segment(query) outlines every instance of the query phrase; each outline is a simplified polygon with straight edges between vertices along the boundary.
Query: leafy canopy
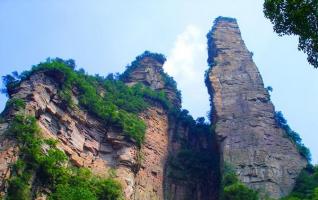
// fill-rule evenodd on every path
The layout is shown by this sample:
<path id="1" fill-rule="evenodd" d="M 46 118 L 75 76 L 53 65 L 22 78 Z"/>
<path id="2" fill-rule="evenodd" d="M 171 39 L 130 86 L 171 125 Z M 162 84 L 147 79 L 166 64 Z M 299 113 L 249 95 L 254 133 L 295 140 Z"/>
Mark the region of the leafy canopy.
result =
<path id="1" fill-rule="evenodd" d="M 318 68 L 318 0 L 265 0 L 264 5 L 264 13 L 267 18 L 273 23 L 274 27 L 274 31 L 281 35 L 295 35 L 299 36 L 299 40 L 298 49 L 302 51 L 307 54 L 307 58 L 308 62 L 316 68 Z"/>

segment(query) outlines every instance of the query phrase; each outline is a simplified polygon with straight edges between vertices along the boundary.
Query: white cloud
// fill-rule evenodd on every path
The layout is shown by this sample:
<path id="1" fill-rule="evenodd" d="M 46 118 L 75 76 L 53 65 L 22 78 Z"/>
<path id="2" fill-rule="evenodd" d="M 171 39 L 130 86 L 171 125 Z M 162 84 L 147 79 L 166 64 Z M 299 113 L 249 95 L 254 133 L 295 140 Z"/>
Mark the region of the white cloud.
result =
<path id="1" fill-rule="evenodd" d="M 164 66 L 165 71 L 170 75 L 174 77 L 178 84 L 178 88 L 181 89 L 183 98 L 183 107 L 188 110 L 196 117 L 201 116 L 205 116 L 207 111 L 209 110 L 209 99 L 206 88 L 204 82 L 204 72 L 207 68 L 206 60 L 207 56 L 205 36 L 199 28 L 193 25 L 188 25 L 185 30 L 185 31 L 178 35 L 173 48 L 171 50 L 167 58 L 167 61 Z"/>

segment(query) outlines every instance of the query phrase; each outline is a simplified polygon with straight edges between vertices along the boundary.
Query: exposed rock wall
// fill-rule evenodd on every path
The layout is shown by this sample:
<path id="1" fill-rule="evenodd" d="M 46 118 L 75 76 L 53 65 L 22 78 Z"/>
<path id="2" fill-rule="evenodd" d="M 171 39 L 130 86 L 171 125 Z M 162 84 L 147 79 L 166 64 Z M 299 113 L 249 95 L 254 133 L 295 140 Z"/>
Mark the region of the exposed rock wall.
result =
<path id="1" fill-rule="evenodd" d="M 38 72 L 32 75 L 10 94 L 14 98 L 24 99 L 26 103 L 25 113 L 36 116 L 43 137 L 59 139 L 58 147 L 68 155 L 70 161 L 74 166 L 90 168 L 95 174 L 106 176 L 115 169 L 117 179 L 121 182 L 126 200 L 214 200 L 218 199 L 220 184 L 220 165 L 227 163 L 233 166 L 242 182 L 254 189 L 275 199 L 287 195 L 293 187 L 295 179 L 307 162 L 298 152 L 294 144 L 286 137 L 282 129 L 276 125 L 274 117 L 274 107 L 271 102 L 268 92 L 264 87 L 262 79 L 252 59 L 252 53 L 248 51 L 242 39 L 236 20 L 228 18 L 218 18 L 212 30 L 208 35 L 208 49 L 210 69 L 207 74 L 206 82 L 211 98 L 214 134 L 210 131 L 198 134 L 190 128 L 189 122 L 196 124 L 189 115 L 179 118 L 178 114 L 170 115 L 167 106 L 163 106 L 157 102 L 150 102 L 151 106 L 139 115 L 147 125 L 144 145 L 140 148 L 130 139 L 124 136 L 120 129 L 105 122 L 81 108 L 78 104 L 78 92 L 75 86 L 72 91 L 72 96 L 75 106 L 71 108 L 65 105 L 59 96 L 60 82 L 63 77 L 57 71 L 51 72 Z M 139 57 L 125 75 L 125 83 L 130 86 L 139 83 L 143 84 L 157 91 L 163 91 L 178 112 L 181 107 L 181 100 L 174 81 L 163 70 L 164 57 L 149 52 Z M 14 140 L 9 138 L 4 135 L 14 110 L 6 113 L 6 121 L 0 123 L 0 191 L 2 195 L 6 190 L 6 181 L 10 176 L 10 166 L 17 160 L 19 151 Z M 174 168 L 170 164 L 173 159 L 177 159 Z M 101 94 L 107 95 L 104 90 L 100 89 Z M 193 159 L 194 163 L 189 163 L 189 159 Z M 205 166 L 194 166 L 199 163 Z M 177 157 L 183 153 L 183 158 Z M 194 172 L 188 169 L 194 167 Z"/>
<path id="2" fill-rule="evenodd" d="M 198 152 L 206 153 L 214 157 L 217 152 L 216 145 L 212 133 L 208 132 L 203 135 L 194 135 L 189 132 L 189 125 L 181 122 L 172 115 L 168 116 L 167 113 L 157 111 L 156 113 L 150 112 L 150 116 L 142 115 L 144 119 L 155 116 L 158 121 L 154 120 L 147 121 L 147 127 L 152 127 L 146 134 L 146 142 L 141 151 L 144 157 L 142 166 L 137 176 L 137 180 L 136 199 L 156 199 L 177 200 L 212 200 L 217 199 L 217 195 L 219 187 L 219 183 L 217 179 L 219 175 L 214 168 L 208 169 L 204 180 L 183 179 L 183 180 L 172 178 L 169 174 L 169 162 L 167 158 L 176 157 L 181 150 L 185 150 L 193 153 Z M 152 57 L 145 56 L 138 60 L 138 67 L 133 69 L 126 78 L 125 82 L 129 85 L 133 85 L 137 83 L 141 83 L 158 91 L 164 91 L 169 99 L 177 109 L 181 107 L 181 100 L 177 95 L 176 88 L 168 87 L 166 81 L 162 63 Z M 217 160 L 214 166 L 218 166 Z M 192 177 L 189 174 L 184 176 Z"/>
<path id="3" fill-rule="evenodd" d="M 242 39 L 238 25 L 235 19 L 225 18 L 217 18 L 215 24 L 208 36 L 209 56 L 209 62 L 211 68 L 207 75 L 207 84 L 211 97 L 211 101 L 214 121 L 219 142 L 222 163 L 228 163 L 234 167 L 241 180 L 251 188 L 259 190 L 264 194 L 268 194 L 272 197 L 277 199 L 288 194 L 292 189 L 296 178 L 300 171 L 307 163 L 305 159 L 299 154 L 295 146 L 284 134 L 283 130 L 277 127 L 274 118 L 274 107 L 270 100 L 270 96 L 264 86 L 261 76 L 257 68 L 252 59 L 252 53 L 248 51 Z"/>
<path id="4" fill-rule="evenodd" d="M 7 186 L 6 184 L 6 180 L 10 177 L 11 173 L 10 166 L 17 161 L 18 157 L 18 149 L 15 142 L 6 138 L 5 137 L 5 131 L 7 128 L 8 124 L 7 123 L 3 123 L 1 124 L 0 125 L 0 197 L 4 195 L 4 192 Z"/>
<path id="5" fill-rule="evenodd" d="M 160 91 L 164 91 L 166 94 L 168 98 L 173 104 L 173 105 L 177 107 L 181 107 L 181 100 L 177 95 L 175 88 L 173 88 L 166 83 L 164 75 L 163 67 L 163 63 L 162 63 L 157 60 L 153 58 L 147 56 L 142 58 L 142 59 L 138 61 L 138 67 L 132 70 L 126 78 L 125 83 L 128 85 L 133 85 L 139 83 L 141 83 L 147 86 L 148 86 L 154 90 Z"/>
<path id="6" fill-rule="evenodd" d="M 170 139 L 169 152 L 170 162 L 167 162 L 167 168 L 165 184 L 166 189 L 165 200 L 217 200 L 219 195 L 219 187 L 220 183 L 218 150 L 215 141 L 214 134 L 210 132 L 207 132 L 203 134 L 193 134 L 189 129 L 188 125 L 184 124 L 176 119 L 170 120 Z M 176 159 L 181 151 L 186 151 L 194 155 L 199 157 L 200 155 L 207 156 L 210 163 L 203 162 L 208 166 L 203 167 L 204 171 L 193 171 L 189 174 L 185 174 L 185 172 L 179 169 L 174 169 L 171 166 L 171 159 Z M 201 173 L 205 175 L 199 179 L 197 179 L 197 173 Z M 181 169 L 189 166 L 183 166 L 181 162 Z M 192 160 L 189 156 L 186 160 Z M 199 163 L 192 163 L 192 165 L 196 165 Z M 185 168 L 186 173 L 188 172 Z M 194 159 L 198 161 L 199 159 Z"/>
<path id="7" fill-rule="evenodd" d="M 159 106 L 151 107 L 140 114 L 147 125 L 145 145 L 142 147 L 141 152 L 142 157 L 140 171 L 136 170 L 140 163 L 139 156 L 139 152 L 136 146 L 133 142 L 126 139 L 120 131 L 111 126 L 106 126 L 102 121 L 76 106 L 74 108 L 70 108 L 63 105 L 58 94 L 59 86 L 58 82 L 52 74 L 48 74 L 41 72 L 31 76 L 29 80 L 25 80 L 15 92 L 12 97 L 24 99 L 27 102 L 26 107 L 26 113 L 35 116 L 41 129 L 41 134 L 47 138 L 54 138 L 59 140 L 58 146 L 67 154 L 72 164 L 78 167 L 85 167 L 89 168 L 96 174 L 103 176 L 107 176 L 110 169 L 115 170 L 117 179 L 122 183 L 126 199 L 134 200 L 149 199 L 163 199 L 163 191 L 162 187 L 163 175 L 163 167 L 165 162 L 168 142 L 168 120 L 166 112 Z M 0 127 L 1 140 L 0 159 L 1 191 L 5 191 L 5 180 L 10 177 L 10 164 L 14 163 L 17 159 L 18 151 L 15 146 L 14 141 L 6 139 L 3 134 L 8 124 L 4 123 Z M 76 90 L 74 90 L 73 102 L 78 102 L 76 98 Z"/>
<path id="8" fill-rule="evenodd" d="M 168 117 L 166 112 L 162 109 L 157 108 L 153 108 L 145 112 L 140 116 L 144 119 L 147 125 L 146 136 L 144 145 L 143 145 L 140 153 L 141 165 L 139 170 L 136 176 L 136 185 L 134 199 L 139 200 L 145 199 L 158 200 L 163 200 L 164 194 L 163 186 L 164 176 L 164 168 L 167 158 L 168 150 Z"/>

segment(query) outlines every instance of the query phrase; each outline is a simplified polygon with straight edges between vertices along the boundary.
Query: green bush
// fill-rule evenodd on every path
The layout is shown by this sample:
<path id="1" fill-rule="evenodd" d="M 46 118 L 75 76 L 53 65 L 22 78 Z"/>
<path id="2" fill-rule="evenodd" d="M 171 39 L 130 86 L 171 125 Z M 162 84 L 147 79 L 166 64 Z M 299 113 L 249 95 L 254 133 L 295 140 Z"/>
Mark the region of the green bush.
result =
<path id="1" fill-rule="evenodd" d="M 120 75 L 120 79 L 123 80 L 127 80 L 131 72 L 137 68 L 140 64 L 141 61 L 146 57 L 152 58 L 153 59 L 157 61 L 161 64 L 163 64 L 166 60 L 165 56 L 161 54 L 155 53 L 153 53 L 149 51 L 145 51 L 144 53 L 136 57 L 136 58 L 130 65 L 126 66 L 126 69 L 124 73 Z"/>
<path id="2" fill-rule="evenodd" d="M 202 182 L 208 178 L 210 177 L 207 175 L 215 165 L 215 161 L 213 155 L 212 157 L 211 152 L 205 151 L 196 151 L 188 149 L 181 149 L 175 157 L 170 157 L 168 163 L 169 161 L 169 171 L 168 176 L 176 180 L 191 182 L 193 183 Z"/>
<path id="3" fill-rule="evenodd" d="M 225 163 L 224 168 L 223 177 L 222 175 L 221 199 L 224 200 L 257 200 L 259 199 L 258 194 L 258 192 L 251 189 L 250 189 L 242 183 L 241 183 L 236 174 L 234 169 L 229 164 Z"/>
<path id="4" fill-rule="evenodd" d="M 48 188 L 51 192 L 49 195 L 49 199 L 54 200 L 72 200 L 79 199 L 114 200 L 122 198 L 122 189 L 119 183 L 110 178 L 100 178 L 93 175 L 88 169 L 80 168 L 81 169 L 67 167 L 67 157 L 64 152 L 56 147 L 57 141 L 50 139 L 45 140 L 40 137 L 39 133 L 39 129 L 36 123 L 36 119 L 32 116 L 16 115 L 10 124 L 8 132 L 9 136 L 15 137 L 18 142 L 20 150 L 19 160 L 12 166 L 12 175 L 8 183 L 9 183 L 7 198 L 9 200 L 27 200 L 31 199 L 31 187 L 35 181 L 40 185 Z M 49 147 L 45 152 L 42 148 L 43 144 Z"/>
<path id="5" fill-rule="evenodd" d="M 225 187 L 224 186 L 223 196 L 223 200 L 258 200 L 258 193 L 248 188 L 244 185 L 241 183 L 238 182 Z"/>
<path id="6" fill-rule="evenodd" d="M 120 75 L 119 78 L 119 79 L 124 81 L 129 79 L 129 76 L 132 72 L 133 71 L 140 66 L 140 62 L 145 58 L 151 58 L 157 61 L 161 64 L 165 64 L 164 63 L 166 60 L 165 56 L 161 54 L 155 53 L 153 53 L 149 51 L 145 51 L 144 53 L 136 57 L 136 58 L 131 64 L 127 66 L 125 72 Z M 162 67 L 159 72 L 160 73 L 164 83 L 166 87 L 169 87 L 174 90 L 177 96 L 177 98 L 181 100 L 181 93 L 177 88 L 177 84 L 175 80 L 170 76 L 166 73 L 164 71 Z"/>
<path id="7" fill-rule="evenodd" d="M 283 115 L 281 111 L 279 111 L 275 113 L 275 118 L 276 124 L 284 130 L 286 135 L 296 146 L 299 153 L 309 162 L 311 161 L 311 155 L 310 151 L 302 142 L 302 140 L 299 134 L 291 129 Z"/>
<path id="8" fill-rule="evenodd" d="M 290 195 L 284 198 L 281 199 L 283 200 L 292 200 L 296 199 L 307 200 L 314 200 L 318 199 L 318 168 L 317 166 L 313 167 L 314 166 L 309 165 L 300 173 L 296 180 L 296 183 L 293 190 L 290 194 Z"/>
<path id="9" fill-rule="evenodd" d="M 218 156 L 213 152 L 208 149 L 201 149 L 199 150 L 195 148 L 192 139 L 191 141 L 192 136 L 197 138 L 201 136 L 210 137 L 214 134 L 210 128 L 210 124 L 206 122 L 203 117 L 194 120 L 192 116 L 190 115 L 188 110 L 181 110 L 177 108 L 170 111 L 170 117 L 174 119 L 180 126 L 188 128 L 188 134 L 186 139 L 184 138 L 177 132 L 173 134 L 173 139 L 178 140 L 181 145 L 181 149 L 177 152 L 175 156 L 170 156 L 168 160 L 168 176 L 175 181 L 185 181 L 190 184 L 205 183 L 209 181 L 210 176 L 210 172 L 215 171 L 219 171 L 216 169 L 218 161 Z"/>
<path id="10" fill-rule="evenodd" d="M 79 199 L 92 200 L 112 200 L 121 199 L 122 197 L 121 189 L 121 185 L 117 182 L 111 179 L 103 179 L 93 176 L 88 169 L 81 168 L 79 169 L 73 169 L 68 177 L 66 181 L 59 184 L 57 186 L 50 197 L 51 200 L 75 200 Z"/>
<path id="11" fill-rule="evenodd" d="M 6 104 L 6 107 L 16 109 L 14 110 L 19 110 L 25 107 L 26 104 L 25 103 L 22 99 L 16 98 L 11 98 L 13 99 L 9 99 Z"/>
<path id="12" fill-rule="evenodd" d="M 118 80 L 112 75 L 108 76 L 108 78 L 104 78 L 98 75 L 93 76 L 87 75 L 81 69 L 77 71 L 75 69 L 75 62 L 72 60 L 64 60 L 58 58 L 54 59 L 48 59 L 47 61 L 32 67 L 31 71 L 26 71 L 19 75 L 15 74 L 15 76 L 8 75 L 5 80 L 10 89 L 19 85 L 21 81 L 28 79 L 31 75 L 37 72 L 42 71 L 54 78 L 61 84 L 61 90 L 59 90 L 59 94 L 67 106 L 73 107 L 74 103 L 72 99 L 73 88 L 77 88 L 79 93 L 79 105 L 86 109 L 91 113 L 102 119 L 107 126 L 111 124 L 122 129 L 123 133 L 135 140 L 138 146 L 140 147 L 144 139 L 144 135 L 146 126 L 142 120 L 138 117 L 138 113 L 146 109 L 152 101 L 158 102 L 166 109 L 170 109 L 170 103 L 167 99 L 165 93 L 153 91 L 148 87 L 138 84 L 132 87 L 126 86 L 122 81 Z M 165 60 L 158 54 L 152 55 L 161 62 Z"/>
<path id="13" fill-rule="evenodd" d="M 26 181 L 24 177 L 14 177 L 9 180 L 9 186 L 7 194 L 7 200 L 27 200 L 31 199 L 31 189 L 29 184 L 28 183 L 29 180 L 27 179 Z"/>

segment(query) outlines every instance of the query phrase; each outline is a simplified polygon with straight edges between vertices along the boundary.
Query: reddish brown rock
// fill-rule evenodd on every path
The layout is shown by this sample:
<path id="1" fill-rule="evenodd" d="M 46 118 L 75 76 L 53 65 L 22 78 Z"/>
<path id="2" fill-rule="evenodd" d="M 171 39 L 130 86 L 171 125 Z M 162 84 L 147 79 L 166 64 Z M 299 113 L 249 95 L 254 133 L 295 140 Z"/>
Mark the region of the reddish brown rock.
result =
<path id="1" fill-rule="evenodd" d="M 145 142 L 141 149 L 140 155 L 141 165 L 140 169 L 136 175 L 136 186 L 135 190 L 134 199 L 142 199 L 163 200 L 164 198 L 163 192 L 164 174 L 164 167 L 167 159 L 168 147 L 168 118 L 167 113 L 163 109 L 157 108 L 152 108 L 141 114 L 141 116 L 145 121 L 147 126 Z"/>

